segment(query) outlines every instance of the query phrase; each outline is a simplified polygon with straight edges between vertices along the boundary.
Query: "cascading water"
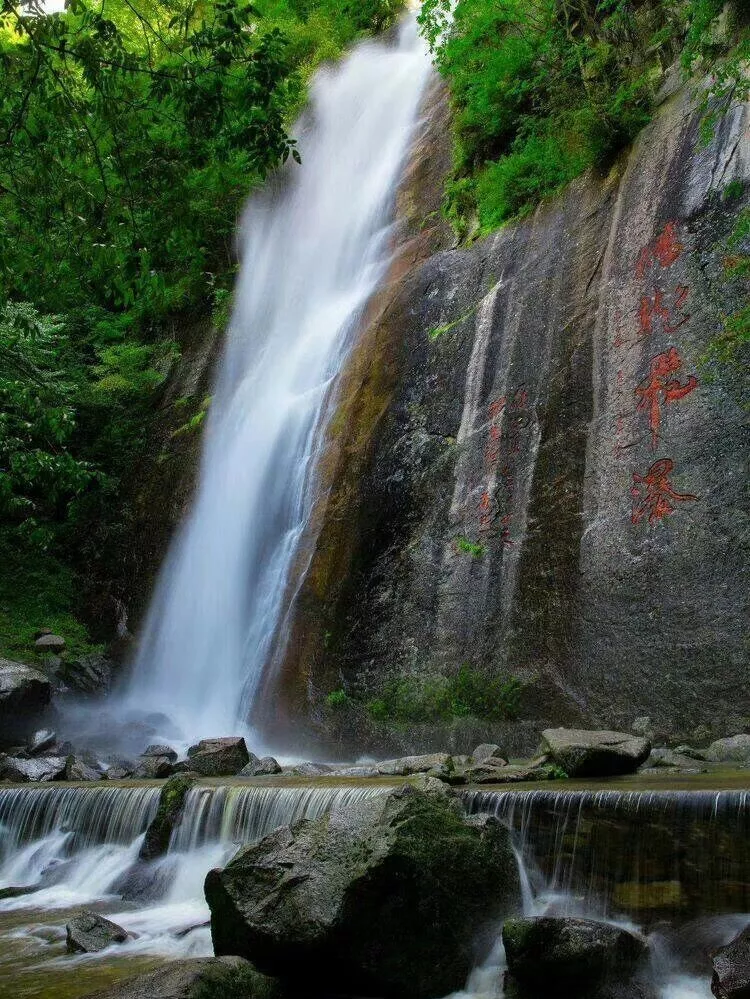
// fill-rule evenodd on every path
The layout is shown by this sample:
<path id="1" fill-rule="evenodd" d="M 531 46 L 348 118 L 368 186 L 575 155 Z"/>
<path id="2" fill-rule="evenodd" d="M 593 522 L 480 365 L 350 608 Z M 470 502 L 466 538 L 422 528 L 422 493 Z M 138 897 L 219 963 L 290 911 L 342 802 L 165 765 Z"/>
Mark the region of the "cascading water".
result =
<path id="1" fill-rule="evenodd" d="M 227 344 L 211 407 L 198 491 L 192 513 L 169 553 L 148 617 L 126 699 L 133 709 L 165 713 L 177 723 L 186 739 L 244 733 L 264 667 L 283 638 L 283 622 L 298 581 L 293 575 L 315 496 L 315 470 L 338 373 L 363 309 L 388 266 L 394 195 L 431 65 L 412 18 L 407 19 L 396 44 L 368 42 L 358 47 L 340 67 L 319 73 L 299 137 L 304 164 L 284 171 L 271 191 L 252 198 L 244 216 L 242 264 Z"/>

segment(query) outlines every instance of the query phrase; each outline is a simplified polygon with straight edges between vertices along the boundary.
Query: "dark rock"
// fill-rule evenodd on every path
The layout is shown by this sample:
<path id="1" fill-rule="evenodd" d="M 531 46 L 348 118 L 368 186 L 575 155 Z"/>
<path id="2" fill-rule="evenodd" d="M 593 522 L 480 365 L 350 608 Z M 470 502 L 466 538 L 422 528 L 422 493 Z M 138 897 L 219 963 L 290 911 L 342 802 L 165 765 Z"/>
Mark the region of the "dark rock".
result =
<path id="1" fill-rule="evenodd" d="M 269 756 L 260 758 L 251 753 L 249 755 L 249 762 L 239 772 L 239 776 L 259 776 L 274 775 L 282 772 L 282 768 L 274 758 Z"/>
<path id="2" fill-rule="evenodd" d="M 39 755 L 53 748 L 56 742 L 56 734 L 52 729 L 47 728 L 36 731 L 31 737 L 28 744 L 28 751 L 31 756 Z"/>
<path id="3" fill-rule="evenodd" d="M 132 778 L 143 779 L 162 779 L 170 776 L 174 773 L 175 767 L 168 757 L 151 756 L 140 758 L 137 765 L 132 774 Z"/>
<path id="4" fill-rule="evenodd" d="M 226 868 L 209 872 L 206 883 L 215 953 L 247 956 L 265 973 L 282 975 L 314 992 L 316 988 L 333 993 L 424 999 L 441 996 L 462 987 L 477 958 L 491 945 L 495 923 L 521 902 L 519 879 L 508 830 L 491 817 L 466 818 L 458 802 L 440 782 L 424 777 L 423 790 L 409 784 L 381 796 L 333 810 L 316 821 L 300 821 L 240 850 Z"/>
<path id="5" fill-rule="evenodd" d="M 739 734 L 732 737 L 721 739 L 713 742 L 705 751 L 705 759 L 710 762 L 750 764 L 750 734 Z"/>
<path id="6" fill-rule="evenodd" d="M 66 925 L 66 944 L 68 952 L 83 952 L 90 953 L 100 951 L 113 944 L 125 942 L 131 935 L 124 929 L 115 923 L 90 910 L 83 910 Z"/>
<path id="7" fill-rule="evenodd" d="M 58 654 L 64 651 L 66 643 L 63 637 L 51 633 L 47 633 L 40 636 L 34 643 L 35 649 L 39 652 L 43 653 Z"/>
<path id="8" fill-rule="evenodd" d="M 114 663 L 106 656 L 101 653 L 90 653 L 79 658 L 61 663 L 56 672 L 57 676 L 72 690 L 83 695 L 97 695 L 106 693 L 110 690 L 114 668 Z"/>
<path id="9" fill-rule="evenodd" d="M 470 755 L 476 764 L 482 763 L 490 758 L 505 758 L 507 754 L 503 753 L 498 745 L 486 743 L 476 747 Z"/>
<path id="10" fill-rule="evenodd" d="M 38 890 L 39 885 L 30 885 L 32 886 L 8 887 L 0 888 L 0 900 L 24 896 L 25 895 L 30 894 Z"/>
<path id="11" fill-rule="evenodd" d="M 257 972 L 250 963 L 240 958 L 228 956 L 217 958 L 199 958 L 174 961 L 159 969 L 118 983 L 92 995 L 86 999 L 241 999 L 284 999 L 285 995 L 281 984 Z"/>
<path id="12" fill-rule="evenodd" d="M 713 972 L 711 987 L 713 994 L 719 999 L 750 999 L 750 926 L 748 926 L 726 946 L 719 948 L 712 954 Z"/>
<path id="13" fill-rule="evenodd" d="M 208 777 L 233 776 L 240 772 L 249 761 L 249 756 L 244 738 L 231 737 L 202 740 L 188 749 L 188 761 L 192 770 Z"/>
<path id="14" fill-rule="evenodd" d="M 172 834 L 183 814 L 185 799 L 194 782 L 193 778 L 186 775 L 174 775 L 166 782 L 161 792 L 157 813 L 147 829 L 139 854 L 140 860 L 151 861 L 167 852 Z"/>
<path id="15" fill-rule="evenodd" d="M 594 983 L 607 979 L 624 979 L 634 975 L 647 954 L 648 944 L 644 937 L 609 923 L 572 917 L 541 917 L 537 918 L 513 918 L 505 921 L 502 934 L 510 975 L 523 985 L 535 988 L 547 988 L 552 981 L 558 994 L 573 988 L 584 989 Z"/>
<path id="16" fill-rule="evenodd" d="M 566 729 L 546 729 L 542 734 L 542 751 L 549 753 L 555 762 L 571 777 L 611 776 L 633 772 L 648 758 L 651 748 L 648 740 L 626 733 L 597 730 L 593 731 Z"/>
<path id="17" fill-rule="evenodd" d="M 141 757 L 158 757 L 165 758 L 173 763 L 177 760 L 178 756 L 177 752 L 169 746 L 165 745 L 151 744 L 141 753 Z"/>
<path id="18" fill-rule="evenodd" d="M 406 757 L 399 759 L 384 761 L 377 764 L 378 773 L 385 776 L 407 776 L 420 773 L 431 773 L 435 775 L 448 775 L 454 768 L 452 756 L 445 753 L 434 753 L 434 754 Z"/>
<path id="19" fill-rule="evenodd" d="M 35 719 L 42 714 L 49 704 L 51 696 L 51 684 L 45 675 L 37 670 L 23 664 L 0 658 L 0 743 L 7 744 L 20 736 L 27 737 Z"/>
<path id="20" fill-rule="evenodd" d="M 102 772 L 84 761 L 81 757 L 71 755 L 67 757 L 65 765 L 65 774 L 64 778 L 66 781 L 89 782 L 102 780 L 104 776 Z"/>
<path id="21" fill-rule="evenodd" d="M 175 856 L 164 856 L 152 861 L 144 861 L 138 860 L 117 877 L 108 889 L 110 893 L 120 896 L 124 901 L 137 903 L 141 905 L 157 901 L 163 901 L 173 883 L 177 872 Z"/>
<path id="22" fill-rule="evenodd" d="M 17 757 L 5 757 L 0 764 L 0 775 L 3 779 L 15 782 L 46 782 L 65 779 L 66 759 L 62 757 L 41 757 L 33 759 L 21 759 Z"/>

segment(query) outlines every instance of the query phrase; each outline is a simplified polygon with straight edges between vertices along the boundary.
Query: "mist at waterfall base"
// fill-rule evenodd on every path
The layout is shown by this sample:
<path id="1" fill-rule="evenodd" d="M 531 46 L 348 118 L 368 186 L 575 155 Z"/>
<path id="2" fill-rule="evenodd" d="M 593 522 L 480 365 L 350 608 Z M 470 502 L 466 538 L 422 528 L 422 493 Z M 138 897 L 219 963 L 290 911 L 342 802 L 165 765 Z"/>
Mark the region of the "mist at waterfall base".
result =
<path id="1" fill-rule="evenodd" d="M 196 786 L 189 791 L 184 812 L 165 856 L 140 873 L 140 899 L 124 901 L 133 891 L 128 886 L 147 825 L 156 813 L 160 787 L 55 786 L 0 789 L 0 885 L 36 885 L 31 894 L 0 901 L 0 996 L 85 996 L 106 973 L 120 977 L 171 958 L 212 954 L 202 883 L 209 868 L 224 864 L 239 846 L 302 818 L 315 818 L 330 809 L 352 809 L 358 801 L 387 793 L 384 786 L 334 787 Z M 526 914 L 586 915 L 635 927 L 613 907 L 611 895 L 590 893 L 592 873 L 607 868 L 607 853 L 585 857 L 574 848 L 566 854 L 566 844 L 583 842 L 593 813 L 604 826 L 620 811 L 640 823 L 645 818 L 670 825 L 681 817 L 695 823 L 701 840 L 730 835 L 742 837 L 747 819 L 748 792 L 707 792 L 570 792 L 549 790 L 541 792 L 464 792 L 463 799 L 468 811 L 495 814 L 513 830 Z M 709 999 L 709 949 L 727 942 L 748 922 L 748 916 L 711 908 L 709 893 L 705 910 L 680 921 L 650 925 L 653 980 L 660 999 Z M 95 955 L 64 955 L 64 922 L 83 905 L 100 910 L 136 936 Z M 495 999 L 503 995 L 504 956 L 499 938 L 494 951 L 472 974 L 460 999 Z M 540 824 L 553 821 L 549 865 L 540 846 Z M 648 852 L 634 859 L 634 870 L 651 860 Z"/>
<path id="2" fill-rule="evenodd" d="M 314 80 L 310 104 L 297 129 L 302 166 L 290 162 L 246 208 L 240 240 L 241 261 L 231 322 L 210 408 L 198 487 L 191 512 L 168 553 L 140 639 L 132 672 L 113 721 L 148 714 L 170 718 L 161 735 L 186 744 L 208 737 L 246 735 L 250 749 L 259 749 L 262 735 L 248 729 L 248 718 L 274 711 L 273 695 L 256 705 L 260 685 L 272 687 L 269 676 L 283 653 L 287 613 L 305 569 L 305 554 L 314 538 L 305 536 L 316 494 L 316 466 L 335 399 L 335 386 L 359 319 L 389 264 L 396 188 L 417 120 L 421 95 L 432 67 L 412 16 L 404 22 L 396 41 L 364 42 L 339 66 L 323 69 Z"/>

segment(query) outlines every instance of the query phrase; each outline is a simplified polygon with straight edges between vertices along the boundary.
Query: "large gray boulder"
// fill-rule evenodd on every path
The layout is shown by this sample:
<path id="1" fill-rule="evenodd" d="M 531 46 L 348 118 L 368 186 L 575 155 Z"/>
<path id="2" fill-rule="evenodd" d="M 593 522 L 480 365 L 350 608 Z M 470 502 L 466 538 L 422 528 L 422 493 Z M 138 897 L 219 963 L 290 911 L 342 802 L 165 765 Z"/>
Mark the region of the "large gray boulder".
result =
<path id="1" fill-rule="evenodd" d="M 15 757 L 5 757 L 0 763 L 0 778 L 17 783 L 22 782 L 46 782 L 65 779 L 66 757 L 42 757 L 31 759 L 26 759 Z"/>
<path id="2" fill-rule="evenodd" d="M 533 990 L 548 987 L 555 982 L 555 994 L 581 994 L 594 984 L 609 979 L 621 981 L 634 976 L 649 951 L 645 937 L 609 923 L 573 917 L 541 917 L 537 918 L 513 918 L 505 921 L 502 934 L 510 975 L 521 985 Z"/>
<path id="3" fill-rule="evenodd" d="M 454 769 L 452 757 L 445 753 L 433 753 L 433 754 L 414 756 L 380 762 L 377 766 L 379 774 L 386 776 L 407 776 L 422 773 L 433 773 L 446 776 Z"/>
<path id="4" fill-rule="evenodd" d="M 188 751 L 188 760 L 191 770 L 208 777 L 232 776 L 238 774 L 249 761 L 249 755 L 244 738 L 236 737 L 227 737 L 201 740 L 198 744 L 190 747 Z"/>
<path id="5" fill-rule="evenodd" d="M 0 743 L 11 744 L 16 737 L 29 735 L 33 727 L 34 720 L 41 715 L 50 703 L 51 693 L 51 684 L 44 674 L 24 664 L 0 658 Z"/>
<path id="6" fill-rule="evenodd" d="M 472 751 L 471 756 L 475 763 L 479 764 L 491 758 L 500 759 L 506 758 L 507 754 L 503 752 L 499 746 L 495 744 L 484 743 L 479 745 Z"/>
<path id="7" fill-rule="evenodd" d="M 271 776 L 282 772 L 282 768 L 276 759 L 270 756 L 259 758 L 254 754 L 250 752 L 249 757 L 249 761 L 239 772 L 239 776 Z"/>
<path id="8" fill-rule="evenodd" d="M 197 958 L 171 962 L 165 966 L 151 972 L 131 978 L 91 995 L 86 999 L 241 999 L 284 999 L 284 993 L 279 983 L 258 973 L 250 963 L 238 957 L 227 956 L 216 958 Z"/>
<path id="9" fill-rule="evenodd" d="M 73 782 L 89 782 L 98 781 L 104 779 L 104 774 L 80 758 L 74 755 L 68 755 L 65 765 L 65 772 L 64 779 Z"/>
<path id="10" fill-rule="evenodd" d="M 284 977 L 314 993 L 316 989 L 335 994 L 426 999 L 443 996 L 463 986 L 468 973 L 489 946 L 498 921 L 520 903 L 519 876 L 507 829 L 490 817 L 467 819 L 458 801 L 438 782 L 427 778 L 422 789 L 407 785 L 349 807 L 336 808 L 321 818 L 278 829 L 258 843 L 243 848 L 223 870 L 210 871 L 205 882 L 215 953 L 238 954 L 253 961 L 263 973 Z"/>
<path id="11" fill-rule="evenodd" d="M 726 946 L 719 948 L 712 954 L 713 972 L 711 987 L 713 994 L 719 999 L 750 999 L 750 926 L 748 926 Z"/>
<path id="12" fill-rule="evenodd" d="M 140 860 L 151 861 L 167 852 L 172 835 L 182 816 L 187 795 L 194 782 L 194 778 L 184 774 L 171 776 L 162 789 L 157 813 L 147 829 L 139 854 Z"/>
<path id="13" fill-rule="evenodd" d="M 750 764 L 750 734 L 739 734 L 735 736 L 714 741 L 705 751 L 704 756 L 708 762 L 729 763 Z"/>
<path id="14" fill-rule="evenodd" d="M 175 770 L 175 766 L 168 756 L 141 756 L 132 774 L 133 778 L 144 779 L 161 779 L 171 776 Z"/>
<path id="15" fill-rule="evenodd" d="M 66 944 L 68 952 L 84 952 L 88 953 L 100 951 L 114 944 L 124 943 L 131 936 L 125 929 L 113 922 L 90 910 L 83 910 L 66 925 Z"/>
<path id="16" fill-rule="evenodd" d="M 597 730 L 591 731 L 559 728 L 545 730 L 542 734 L 541 752 L 548 753 L 559 766 L 571 777 L 593 777 L 618 775 L 633 772 L 646 761 L 651 750 L 651 744 L 647 739 L 628 733 Z"/>

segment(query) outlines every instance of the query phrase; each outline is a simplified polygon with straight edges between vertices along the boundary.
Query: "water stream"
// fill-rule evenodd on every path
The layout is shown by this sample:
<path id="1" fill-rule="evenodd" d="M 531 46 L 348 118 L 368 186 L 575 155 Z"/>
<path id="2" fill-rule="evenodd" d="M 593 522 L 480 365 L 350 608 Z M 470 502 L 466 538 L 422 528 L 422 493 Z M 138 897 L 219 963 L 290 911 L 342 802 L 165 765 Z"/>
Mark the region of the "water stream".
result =
<path id="1" fill-rule="evenodd" d="M 395 192 L 431 64 L 412 17 L 407 18 L 396 40 L 362 43 L 341 65 L 320 72 L 314 82 L 310 106 L 297 129 L 304 164 L 283 170 L 269 189 L 249 200 L 242 229 L 242 262 L 227 341 L 210 410 L 197 494 L 191 514 L 169 552 L 149 613 L 126 699 L 130 709 L 161 713 L 175 720 L 185 740 L 244 733 L 263 674 L 283 651 L 287 611 L 306 565 L 299 551 L 315 498 L 315 469 L 335 396 L 335 383 L 362 312 L 389 264 Z"/>
<path id="2" fill-rule="evenodd" d="M 224 864 L 239 846 L 302 817 L 314 818 L 332 807 L 345 809 L 362 799 L 387 793 L 387 785 L 327 784 L 322 786 L 197 785 L 190 792 L 166 857 L 150 866 L 153 878 L 144 880 L 148 891 L 140 898 L 130 879 L 146 827 L 157 807 L 159 787 L 60 786 L 0 789 L 0 886 L 34 886 L 32 893 L 0 901 L 0 996 L 79 997 L 103 982 L 168 959 L 212 953 L 202 884 L 208 869 Z M 748 892 L 748 793 L 743 791 L 510 791 L 464 792 L 467 810 L 498 815 L 514 832 L 526 913 L 583 914 L 639 926 L 650 934 L 661 999 L 709 999 L 708 950 L 730 939 L 749 920 L 742 890 Z M 64 953 L 64 923 L 82 905 L 100 909 L 138 937 L 127 944 L 93 955 L 69 956 Z M 501 996 L 504 956 L 499 941 L 490 961 L 472 974 L 463 997 Z M 636 827 L 644 830 L 614 866 L 611 858 Z M 653 850 L 656 829 L 671 830 L 670 850 Z M 702 858 L 700 894 L 690 890 L 691 868 Z M 672 889 L 664 888 L 665 876 L 658 863 L 671 864 Z M 625 883 L 631 886 L 623 895 L 616 890 Z"/>

